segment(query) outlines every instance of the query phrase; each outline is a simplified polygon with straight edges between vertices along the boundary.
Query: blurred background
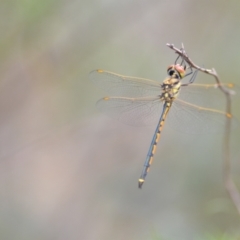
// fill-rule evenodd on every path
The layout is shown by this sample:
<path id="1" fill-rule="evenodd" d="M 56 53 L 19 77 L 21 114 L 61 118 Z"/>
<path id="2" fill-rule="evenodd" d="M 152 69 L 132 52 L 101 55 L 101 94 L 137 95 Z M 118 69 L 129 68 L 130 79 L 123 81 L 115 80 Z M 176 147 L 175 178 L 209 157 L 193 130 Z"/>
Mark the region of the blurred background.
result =
<path id="1" fill-rule="evenodd" d="M 90 71 L 99 68 L 125 75 L 135 76 L 162 81 L 166 76 L 166 68 L 176 60 L 176 54 L 166 47 L 166 43 L 173 43 L 179 48 L 182 42 L 193 61 L 202 66 L 216 69 L 222 81 L 240 84 L 240 30 L 239 1 L 227 1 L 209 0 L 199 1 L 183 0 L 179 1 L 137 0 L 102 0 L 98 1 L 70 0 L 66 1 L 46 0 L 39 1 L 33 0 L 0 0 L 0 27 L 1 31 L 0 46 L 0 150 L 0 239 L 61 239 L 84 239 L 88 240 L 103 239 L 185 239 L 205 239 L 209 236 L 224 236 L 228 239 L 234 239 L 240 235 L 240 217 L 225 190 L 223 182 L 223 165 L 222 142 L 225 134 L 211 135 L 194 135 L 181 133 L 165 126 L 152 168 L 141 191 L 136 187 L 155 127 L 138 128 L 125 125 L 105 116 L 95 108 L 95 102 L 106 94 L 89 80 L 88 75 Z M 235 131 L 232 137 L 232 151 L 233 177 L 240 189 L 240 180 L 239 147 L 240 135 Z M 200 73 L 196 81 L 214 83 L 213 79 Z M 239 100 L 234 100 L 233 113 L 239 118 Z"/>

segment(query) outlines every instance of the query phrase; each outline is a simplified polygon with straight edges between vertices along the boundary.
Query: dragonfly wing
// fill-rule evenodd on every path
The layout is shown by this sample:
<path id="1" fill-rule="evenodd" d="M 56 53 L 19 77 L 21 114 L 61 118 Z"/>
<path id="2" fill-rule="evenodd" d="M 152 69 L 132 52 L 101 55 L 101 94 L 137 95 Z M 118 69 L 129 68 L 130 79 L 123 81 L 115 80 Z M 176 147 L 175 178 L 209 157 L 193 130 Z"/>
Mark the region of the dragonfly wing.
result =
<path id="1" fill-rule="evenodd" d="M 140 78 L 125 76 L 102 70 L 95 70 L 91 72 L 90 71 L 89 77 L 97 86 L 105 90 L 109 93 L 115 96 L 128 97 L 154 96 L 160 95 L 161 91 L 161 85 L 159 82 L 151 80 Z"/>
<path id="2" fill-rule="evenodd" d="M 187 86 L 182 85 L 178 98 L 184 101 L 198 105 L 203 107 L 214 108 L 220 109 L 223 106 L 225 106 L 226 98 L 225 100 L 224 94 L 217 86 L 217 84 L 194 84 L 194 83 Z M 239 90 L 238 86 L 235 85 L 231 83 L 223 83 L 222 86 L 231 92 L 236 92 L 236 94 Z"/>
<path id="3" fill-rule="evenodd" d="M 185 133 L 204 133 L 202 134 L 211 133 L 220 133 L 225 131 L 225 125 L 227 120 L 231 119 L 232 129 L 239 125 L 238 124 L 237 120 L 230 115 L 224 112 L 213 109 L 200 107 L 186 102 L 178 99 L 176 99 L 173 103 L 171 108 L 169 112 L 169 119 L 167 120 L 173 128 Z"/>
<path id="4" fill-rule="evenodd" d="M 118 120 L 121 122 L 131 125 L 138 126 L 148 125 L 156 123 L 161 113 L 162 109 L 162 103 L 159 97 L 134 98 L 116 97 L 106 97 L 101 99 L 97 102 L 97 106 L 100 110 Z"/>

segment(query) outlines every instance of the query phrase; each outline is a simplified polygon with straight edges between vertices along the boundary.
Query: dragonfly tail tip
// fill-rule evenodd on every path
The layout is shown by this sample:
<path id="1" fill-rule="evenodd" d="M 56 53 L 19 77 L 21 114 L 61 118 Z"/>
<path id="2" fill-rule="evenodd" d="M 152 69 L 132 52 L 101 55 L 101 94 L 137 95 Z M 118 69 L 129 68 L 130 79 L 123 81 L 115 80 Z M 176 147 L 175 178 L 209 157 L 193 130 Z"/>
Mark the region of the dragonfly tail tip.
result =
<path id="1" fill-rule="evenodd" d="M 138 181 L 138 187 L 141 189 L 144 182 L 144 179 L 140 178 Z"/>

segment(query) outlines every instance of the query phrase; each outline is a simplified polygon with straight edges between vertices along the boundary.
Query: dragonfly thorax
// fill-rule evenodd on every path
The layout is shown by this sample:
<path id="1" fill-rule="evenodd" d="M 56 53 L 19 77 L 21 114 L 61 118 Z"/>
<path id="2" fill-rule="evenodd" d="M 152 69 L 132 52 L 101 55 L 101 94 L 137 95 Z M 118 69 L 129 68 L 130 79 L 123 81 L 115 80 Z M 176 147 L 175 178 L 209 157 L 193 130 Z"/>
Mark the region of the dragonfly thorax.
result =
<path id="1" fill-rule="evenodd" d="M 162 93 L 161 96 L 162 100 L 166 101 L 170 101 L 174 100 L 177 96 L 179 92 L 181 85 L 180 81 L 178 79 L 174 78 L 168 78 L 164 80 L 162 86 L 161 84 L 162 89 Z"/>

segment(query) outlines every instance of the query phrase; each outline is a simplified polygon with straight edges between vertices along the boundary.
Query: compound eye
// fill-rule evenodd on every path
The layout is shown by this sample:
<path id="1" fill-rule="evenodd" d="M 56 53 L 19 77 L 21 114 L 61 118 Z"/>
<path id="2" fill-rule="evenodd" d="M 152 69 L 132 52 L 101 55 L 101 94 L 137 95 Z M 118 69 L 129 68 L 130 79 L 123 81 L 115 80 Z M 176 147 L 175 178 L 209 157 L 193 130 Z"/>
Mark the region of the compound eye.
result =
<path id="1" fill-rule="evenodd" d="M 172 76 L 175 72 L 175 70 L 171 69 L 169 69 L 168 72 L 169 76 Z"/>
<path id="2" fill-rule="evenodd" d="M 185 65 L 184 67 L 180 65 L 176 65 L 175 67 L 178 72 L 183 75 L 185 73 L 186 67 Z"/>

